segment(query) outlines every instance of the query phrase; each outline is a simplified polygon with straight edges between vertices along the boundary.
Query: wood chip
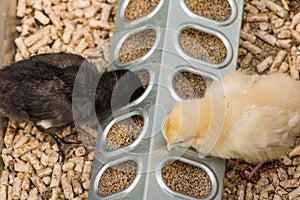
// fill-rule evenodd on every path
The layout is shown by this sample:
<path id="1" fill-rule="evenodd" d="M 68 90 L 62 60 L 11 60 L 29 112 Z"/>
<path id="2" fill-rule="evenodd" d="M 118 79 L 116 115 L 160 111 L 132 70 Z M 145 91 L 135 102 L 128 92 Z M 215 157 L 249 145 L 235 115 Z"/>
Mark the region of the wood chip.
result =
<path id="1" fill-rule="evenodd" d="M 16 16 L 19 17 L 23 17 L 25 16 L 26 6 L 26 0 L 18 0 L 17 9 L 17 11 Z"/>
<path id="2" fill-rule="evenodd" d="M 50 34 L 51 27 L 49 26 L 47 26 L 45 27 L 33 34 L 28 37 L 24 40 L 24 44 L 28 47 L 32 46 L 34 44 L 38 41 L 45 37 L 46 36 Z"/>
<path id="3" fill-rule="evenodd" d="M 241 30 L 240 32 L 240 36 L 241 38 L 250 42 L 253 43 L 255 42 L 256 38 L 255 34 L 252 32 Z"/>
<path id="4" fill-rule="evenodd" d="M 67 199 L 73 199 L 74 197 L 74 195 L 71 183 L 71 177 L 67 177 L 66 173 L 65 175 L 64 173 L 61 178 L 61 183 L 64 194 Z"/>
<path id="5" fill-rule="evenodd" d="M 287 17 L 287 11 L 283 9 L 283 8 L 274 2 L 270 0 L 263 0 L 264 3 L 267 8 L 276 13 L 279 17 L 283 18 Z"/>
<path id="6" fill-rule="evenodd" d="M 260 54 L 262 51 L 262 49 L 257 46 L 253 44 L 248 41 L 240 41 L 240 45 L 249 51 L 253 54 Z"/>
<path id="7" fill-rule="evenodd" d="M 96 19 L 91 19 L 89 23 L 89 26 L 93 28 L 100 28 L 109 30 L 113 28 L 113 24 L 105 21 L 95 20 Z"/>
<path id="8" fill-rule="evenodd" d="M 268 22 L 269 20 L 269 16 L 268 18 L 267 14 L 263 13 L 258 13 L 260 14 L 250 14 L 246 16 L 246 21 L 249 22 Z"/>
<path id="9" fill-rule="evenodd" d="M 35 11 L 34 14 L 34 18 L 40 22 L 41 24 L 46 25 L 50 22 L 50 19 L 45 15 L 41 12 L 39 11 Z"/>
<path id="10" fill-rule="evenodd" d="M 20 51 L 21 56 L 27 58 L 25 57 L 29 57 L 29 55 L 30 55 L 26 46 L 22 38 L 18 37 L 20 38 L 16 38 L 15 41 L 15 43 L 17 47 Z"/>
<path id="11" fill-rule="evenodd" d="M 289 60 L 290 74 L 293 79 L 298 80 L 299 78 L 299 73 L 298 68 L 300 60 L 299 56 L 297 54 L 298 51 L 296 47 L 294 46 L 291 48 Z"/>
<path id="12" fill-rule="evenodd" d="M 274 57 L 270 56 L 268 57 L 262 61 L 262 62 L 257 65 L 257 71 L 260 73 L 266 70 L 270 67 L 273 62 L 273 58 Z"/>
<path id="13" fill-rule="evenodd" d="M 281 64 L 286 57 L 288 53 L 286 52 L 288 51 L 282 50 L 276 55 L 276 56 L 273 63 L 272 64 L 270 70 L 270 72 L 278 71 L 279 68 Z"/>
<path id="14" fill-rule="evenodd" d="M 263 40 L 264 41 L 273 46 L 275 45 L 277 40 L 276 37 L 275 37 L 264 31 L 259 31 L 259 30 L 254 34 Z"/>

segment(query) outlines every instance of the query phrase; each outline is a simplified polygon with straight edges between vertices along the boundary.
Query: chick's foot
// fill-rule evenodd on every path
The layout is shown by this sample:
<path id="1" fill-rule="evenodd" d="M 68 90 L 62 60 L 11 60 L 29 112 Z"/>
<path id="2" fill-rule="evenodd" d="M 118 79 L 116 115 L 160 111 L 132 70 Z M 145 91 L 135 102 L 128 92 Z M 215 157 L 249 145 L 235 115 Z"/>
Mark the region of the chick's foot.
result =
<path id="1" fill-rule="evenodd" d="M 251 179 L 258 170 L 263 166 L 264 162 L 261 162 L 257 164 L 253 169 L 248 176 L 248 179 Z"/>
<path id="2" fill-rule="evenodd" d="M 62 161 L 64 161 L 70 149 L 77 147 L 82 146 L 82 144 L 74 142 L 67 142 L 63 139 L 59 137 L 54 133 L 50 132 L 48 132 L 52 137 L 55 143 L 58 145 L 59 151 L 62 157 Z"/>

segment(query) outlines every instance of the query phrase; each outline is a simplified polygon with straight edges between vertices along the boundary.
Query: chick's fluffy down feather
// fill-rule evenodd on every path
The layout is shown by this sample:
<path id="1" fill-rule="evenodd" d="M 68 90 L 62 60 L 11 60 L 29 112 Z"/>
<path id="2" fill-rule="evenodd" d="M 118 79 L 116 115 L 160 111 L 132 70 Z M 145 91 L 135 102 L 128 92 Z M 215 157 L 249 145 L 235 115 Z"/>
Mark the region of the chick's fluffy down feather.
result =
<path id="1" fill-rule="evenodd" d="M 237 71 L 227 75 L 220 81 L 212 83 L 208 88 L 204 98 L 195 100 L 190 100 L 177 104 L 166 120 L 164 130 L 168 145 L 173 146 L 193 147 L 201 153 L 228 159 L 242 159 L 250 163 L 254 163 L 263 162 L 276 159 L 289 152 L 294 144 L 295 137 L 300 134 L 300 83 L 283 74 L 273 74 L 266 76 L 250 75 Z"/>
<path id="2" fill-rule="evenodd" d="M 74 119 L 78 123 L 87 124 L 96 129 L 98 123 L 110 116 L 112 112 L 121 108 L 143 95 L 144 89 L 139 78 L 134 72 L 124 69 L 99 73 L 94 65 L 90 63 L 84 58 L 78 55 L 66 53 L 53 53 L 51 54 L 39 54 L 12 64 L 0 70 L 0 113 L 9 118 L 18 122 L 31 121 L 45 129 L 54 128 L 63 129 L 66 125 L 73 124 Z"/>

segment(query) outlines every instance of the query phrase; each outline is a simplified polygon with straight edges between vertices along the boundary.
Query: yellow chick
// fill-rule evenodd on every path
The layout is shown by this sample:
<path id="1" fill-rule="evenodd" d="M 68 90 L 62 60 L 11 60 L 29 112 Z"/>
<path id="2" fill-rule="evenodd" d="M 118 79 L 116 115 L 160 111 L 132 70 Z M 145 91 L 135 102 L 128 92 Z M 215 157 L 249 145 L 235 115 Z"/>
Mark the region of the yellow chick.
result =
<path id="1" fill-rule="evenodd" d="M 249 75 L 240 71 L 236 71 L 225 76 L 222 80 L 214 82 L 208 87 L 204 98 L 195 100 L 188 100 L 178 104 L 174 108 L 167 118 L 164 127 L 164 132 L 169 150 L 175 146 L 192 147 L 202 154 L 228 159 L 242 159 L 249 163 L 260 163 L 278 158 L 291 150 L 296 136 L 300 134 L 300 83 L 290 78 L 289 76 L 277 73 L 262 76 L 256 75 Z"/>

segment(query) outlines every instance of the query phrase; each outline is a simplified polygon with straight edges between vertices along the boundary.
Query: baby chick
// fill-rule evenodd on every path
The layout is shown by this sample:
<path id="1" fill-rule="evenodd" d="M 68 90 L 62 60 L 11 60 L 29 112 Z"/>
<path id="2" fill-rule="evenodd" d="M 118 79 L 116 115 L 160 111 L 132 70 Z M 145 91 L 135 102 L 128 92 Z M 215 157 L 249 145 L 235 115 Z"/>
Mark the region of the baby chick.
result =
<path id="1" fill-rule="evenodd" d="M 0 70 L 0 113 L 5 116 L 17 122 L 32 121 L 39 127 L 47 131 L 53 129 L 59 130 L 70 124 L 76 123 L 83 124 L 88 124 L 90 127 L 97 128 L 97 124 L 107 118 L 112 112 L 125 106 L 129 103 L 141 96 L 144 90 L 140 80 L 135 73 L 127 70 L 106 71 L 100 74 L 93 64 L 88 63 L 86 59 L 78 55 L 63 53 L 54 53 L 52 54 L 40 54 L 14 63 Z"/>
<path id="2" fill-rule="evenodd" d="M 295 137 L 300 134 L 300 83 L 290 78 L 289 76 L 277 73 L 262 76 L 256 75 L 248 75 L 241 71 L 237 71 L 227 75 L 220 81 L 214 82 L 208 87 L 204 98 L 195 100 L 188 100 L 178 104 L 175 107 L 167 118 L 164 128 L 165 135 L 169 149 L 174 146 L 191 147 L 203 154 L 228 159 L 242 159 L 249 163 L 260 163 L 276 159 L 289 152 L 294 144 Z"/>

